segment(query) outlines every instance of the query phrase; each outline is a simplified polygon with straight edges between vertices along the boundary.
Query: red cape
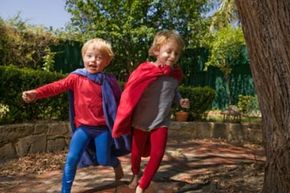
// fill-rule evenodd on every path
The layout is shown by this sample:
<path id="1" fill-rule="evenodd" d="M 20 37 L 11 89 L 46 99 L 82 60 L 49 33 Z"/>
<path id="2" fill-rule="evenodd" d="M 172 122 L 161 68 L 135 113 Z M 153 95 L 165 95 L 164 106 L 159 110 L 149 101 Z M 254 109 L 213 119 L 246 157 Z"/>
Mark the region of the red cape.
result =
<path id="1" fill-rule="evenodd" d="M 131 133 L 131 120 L 134 109 L 142 95 L 147 86 L 159 77 L 162 76 L 171 76 L 175 78 L 179 81 L 181 81 L 183 75 L 180 68 L 176 68 L 172 69 L 172 68 L 168 66 L 160 67 L 155 66 L 152 62 L 146 62 L 139 65 L 133 72 L 130 76 L 125 86 L 125 88 L 121 96 L 120 102 L 118 108 L 117 113 L 112 131 L 112 135 L 114 138 L 118 137 L 122 135 L 129 134 Z"/>

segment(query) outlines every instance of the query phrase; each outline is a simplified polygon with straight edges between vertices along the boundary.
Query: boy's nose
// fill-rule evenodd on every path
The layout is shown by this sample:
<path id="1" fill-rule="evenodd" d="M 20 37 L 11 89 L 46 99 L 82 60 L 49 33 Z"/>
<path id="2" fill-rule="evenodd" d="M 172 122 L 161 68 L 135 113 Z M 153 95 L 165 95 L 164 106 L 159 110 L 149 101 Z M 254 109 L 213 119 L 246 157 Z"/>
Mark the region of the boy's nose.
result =
<path id="1" fill-rule="evenodd" d="M 95 56 L 94 58 L 93 56 L 90 60 L 90 61 L 95 62 L 96 60 Z"/>

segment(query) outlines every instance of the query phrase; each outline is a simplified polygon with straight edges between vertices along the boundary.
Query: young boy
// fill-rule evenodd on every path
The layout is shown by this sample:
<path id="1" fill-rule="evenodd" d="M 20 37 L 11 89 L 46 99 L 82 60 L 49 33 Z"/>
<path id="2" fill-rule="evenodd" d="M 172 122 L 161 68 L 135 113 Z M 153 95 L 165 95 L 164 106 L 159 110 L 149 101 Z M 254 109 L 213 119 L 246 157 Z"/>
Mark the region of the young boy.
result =
<path id="1" fill-rule="evenodd" d="M 182 72 L 176 65 L 182 51 L 184 44 L 180 36 L 175 31 L 163 31 L 156 34 L 152 45 L 149 51 L 149 55 L 156 57 L 156 62 L 147 62 L 140 64 L 138 68 L 131 74 L 123 92 L 121 96 L 120 104 L 118 108 L 117 114 L 113 129 L 113 137 L 117 137 L 124 134 L 132 133 L 131 169 L 132 169 L 133 177 L 129 187 L 136 188 L 136 193 L 141 193 L 145 192 L 158 169 L 164 154 L 167 141 L 168 129 L 170 121 L 170 112 L 172 104 L 176 96 L 178 85 L 182 77 Z M 148 163 L 145 168 L 142 176 L 139 181 L 141 157 L 150 155 Z M 180 99 L 180 105 L 186 108 L 190 107 L 188 99 Z"/>
<path id="2" fill-rule="evenodd" d="M 120 88 L 116 80 L 113 76 L 102 71 L 109 65 L 113 57 L 113 52 L 110 44 L 102 39 L 97 38 L 87 41 L 82 48 L 82 56 L 84 64 L 84 69 L 78 69 L 70 74 L 65 78 L 60 80 L 43 86 L 36 89 L 23 92 L 22 97 L 24 101 L 28 103 L 40 99 L 56 95 L 69 90 L 72 93 L 71 110 L 70 114 L 73 120 L 72 129 L 74 133 L 71 138 L 70 145 L 65 164 L 62 182 L 62 193 L 69 193 L 71 190 L 78 164 L 81 166 L 86 166 L 95 163 L 101 165 L 114 167 L 115 179 L 118 180 L 123 177 L 123 171 L 120 162 L 116 156 L 112 154 L 112 146 L 116 149 L 120 149 L 121 144 L 127 144 L 127 137 L 123 136 L 116 140 L 111 138 L 111 131 L 116 114 L 117 107 L 121 92 Z M 85 148 L 92 144 L 95 146 L 93 154 Z M 119 143 L 119 140 L 124 140 L 123 143 Z"/>

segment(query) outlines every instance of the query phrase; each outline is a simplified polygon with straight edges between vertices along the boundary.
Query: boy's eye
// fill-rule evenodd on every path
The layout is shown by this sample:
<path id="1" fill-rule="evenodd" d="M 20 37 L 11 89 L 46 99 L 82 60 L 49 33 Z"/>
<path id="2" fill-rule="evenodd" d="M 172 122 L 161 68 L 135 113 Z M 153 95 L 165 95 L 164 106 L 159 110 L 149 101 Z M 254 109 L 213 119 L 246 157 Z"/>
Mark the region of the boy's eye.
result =
<path id="1" fill-rule="evenodd" d="M 179 54 L 178 52 L 170 51 L 166 51 L 167 54 L 172 54 L 172 53 L 176 56 L 180 55 Z"/>
<path id="2" fill-rule="evenodd" d="M 87 57 L 92 58 L 90 57 L 94 57 L 94 55 L 92 54 L 87 54 Z M 104 57 L 100 56 L 95 56 L 96 59 L 102 59 Z"/>

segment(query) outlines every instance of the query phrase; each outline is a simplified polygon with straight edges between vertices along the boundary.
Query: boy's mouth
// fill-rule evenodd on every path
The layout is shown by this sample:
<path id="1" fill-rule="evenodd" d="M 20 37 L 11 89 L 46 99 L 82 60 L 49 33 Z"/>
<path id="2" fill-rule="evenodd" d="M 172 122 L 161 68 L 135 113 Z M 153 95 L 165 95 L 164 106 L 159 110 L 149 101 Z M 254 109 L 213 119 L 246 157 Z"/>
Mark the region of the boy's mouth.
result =
<path id="1" fill-rule="evenodd" d="M 94 68 L 94 69 L 98 67 L 97 65 L 89 65 L 89 68 Z"/>

